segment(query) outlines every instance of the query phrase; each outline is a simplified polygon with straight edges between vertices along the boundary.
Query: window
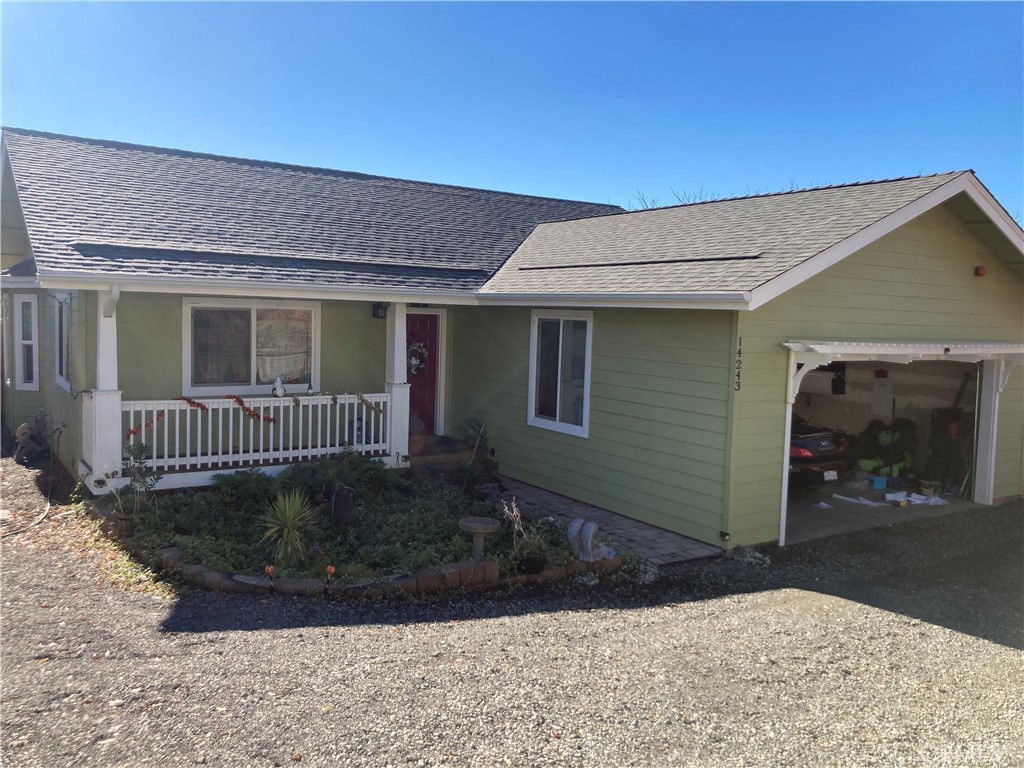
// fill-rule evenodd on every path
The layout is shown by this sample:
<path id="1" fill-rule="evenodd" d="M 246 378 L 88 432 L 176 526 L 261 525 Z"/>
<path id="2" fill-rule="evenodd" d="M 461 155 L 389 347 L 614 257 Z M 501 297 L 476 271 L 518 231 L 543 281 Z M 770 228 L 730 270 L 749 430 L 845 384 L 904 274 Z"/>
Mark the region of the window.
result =
<path id="1" fill-rule="evenodd" d="M 67 390 L 71 390 L 70 379 L 70 312 L 71 302 L 69 293 L 55 296 L 55 324 L 56 380 L 58 385 Z"/>
<path id="2" fill-rule="evenodd" d="M 15 315 L 14 332 L 15 368 L 15 387 L 21 390 L 39 390 L 38 373 L 38 318 L 37 299 L 36 295 L 16 294 L 14 298 L 14 311 Z"/>
<path id="3" fill-rule="evenodd" d="M 224 300 L 213 302 L 195 299 L 184 299 L 183 389 L 188 394 L 267 394 L 279 375 L 291 392 L 305 392 L 308 386 L 318 389 L 318 333 L 319 305 L 314 303 L 282 303 L 266 301 L 255 302 Z"/>
<path id="4" fill-rule="evenodd" d="M 528 424 L 586 438 L 589 432 L 589 384 L 590 378 L 592 313 L 576 311 L 545 311 L 535 310 L 532 315 L 529 405 Z"/>

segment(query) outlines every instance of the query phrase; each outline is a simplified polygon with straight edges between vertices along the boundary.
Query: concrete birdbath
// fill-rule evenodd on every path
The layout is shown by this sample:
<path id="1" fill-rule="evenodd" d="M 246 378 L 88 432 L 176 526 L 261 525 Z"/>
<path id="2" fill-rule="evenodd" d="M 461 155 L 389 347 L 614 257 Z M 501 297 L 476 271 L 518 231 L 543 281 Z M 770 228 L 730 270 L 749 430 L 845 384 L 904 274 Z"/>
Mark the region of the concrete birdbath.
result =
<path id="1" fill-rule="evenodd" d="M 459 527 L 472 535 L 472 559 L 481 562 L 484 558 L 484 539 L 486 535 L 496 532 L 500 529 L 500 523 L 497 519 L 486 517 L 464 517 L 459 522 Z"/>

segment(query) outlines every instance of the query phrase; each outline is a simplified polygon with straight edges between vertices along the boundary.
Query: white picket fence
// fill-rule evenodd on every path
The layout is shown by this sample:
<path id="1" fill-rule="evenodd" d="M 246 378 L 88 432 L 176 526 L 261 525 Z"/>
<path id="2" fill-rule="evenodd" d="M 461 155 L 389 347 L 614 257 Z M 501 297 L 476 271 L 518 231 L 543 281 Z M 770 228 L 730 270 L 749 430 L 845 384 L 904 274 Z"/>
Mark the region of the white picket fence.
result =
<path id="1" fill-rule="evenodd" d="M 309 459 L 339 453 L 349 448 L 368 455 L 388 455 L 388 394 L 379 393 L 366 395 L 356 394 L 242 398 L 247 411 L 231 398 L 195 399 L 205 410 L 180 399 L 121 402 L 125 443 L 144 443 L 147 447 L 151 465 L 162 472 L 248 467 Z"/>

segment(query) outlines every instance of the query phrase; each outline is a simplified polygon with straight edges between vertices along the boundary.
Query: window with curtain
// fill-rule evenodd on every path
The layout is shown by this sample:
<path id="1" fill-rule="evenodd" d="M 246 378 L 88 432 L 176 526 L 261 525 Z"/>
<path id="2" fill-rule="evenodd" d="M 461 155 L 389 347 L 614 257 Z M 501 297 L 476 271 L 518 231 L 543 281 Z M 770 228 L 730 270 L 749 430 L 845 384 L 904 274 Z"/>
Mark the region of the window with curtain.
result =
<path id="1" fill-rule="evenodd" d="M 256 309 L 256 384 L 273 384 L 279 375 L 285 384 L 294 383 L 309 383 L 311 379 L 312 333 L 312 313 L 307 310 L 283 309 Z"/>
<path id="2" fill-rule="evenodd" d="M 240 301 L 228 306 L 215 306 L 210 303 L 186 300 L 188 304 L 189 330 L 186 388 L 199 393 L 252 393 L 254 387 L 271 387 L 279 376 L 286 385 L 304 385 L 303 390 L 315 381 L 314 328 L 318 316 L 317 307 L 279 305 L 269 302 L 257 302 L 244 307 Z"/>

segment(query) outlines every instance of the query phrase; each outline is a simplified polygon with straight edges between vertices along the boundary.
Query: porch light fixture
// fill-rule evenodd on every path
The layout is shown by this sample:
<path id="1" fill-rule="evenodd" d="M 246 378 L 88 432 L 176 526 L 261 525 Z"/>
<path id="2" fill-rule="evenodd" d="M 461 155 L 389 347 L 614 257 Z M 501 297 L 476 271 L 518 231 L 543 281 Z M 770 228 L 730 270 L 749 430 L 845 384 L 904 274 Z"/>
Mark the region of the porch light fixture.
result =
<path id="1" fill-rule="evenodd" d="M 375 319 L 386 319 L 388 305 L 385 303 L 374 303 L 372 306 L 372 317 Z"/>

